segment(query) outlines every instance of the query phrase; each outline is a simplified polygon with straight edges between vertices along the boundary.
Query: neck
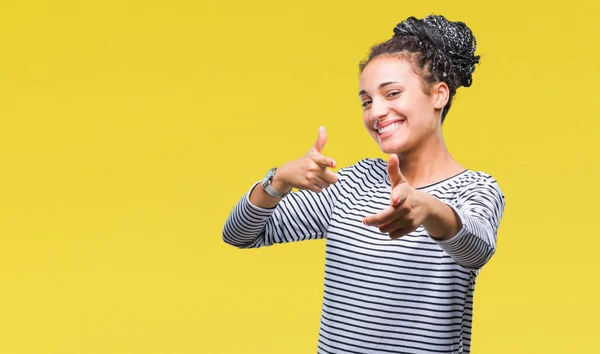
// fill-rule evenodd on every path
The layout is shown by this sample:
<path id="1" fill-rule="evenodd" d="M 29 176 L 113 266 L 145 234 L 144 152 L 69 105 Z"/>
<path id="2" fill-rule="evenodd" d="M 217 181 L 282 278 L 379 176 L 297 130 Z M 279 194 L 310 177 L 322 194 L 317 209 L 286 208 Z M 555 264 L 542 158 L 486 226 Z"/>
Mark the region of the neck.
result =
<path id="1" fill-rule="evenodd" d="M 465 170 L 451 155 L 446 147 L 441 132 L 433 136 L 426 142 L 411 150 L 398 154 L 400 166 L 400 170 L 411 186 L 416 187 L 421 187 L 435 183 L 455 175 Z"/>

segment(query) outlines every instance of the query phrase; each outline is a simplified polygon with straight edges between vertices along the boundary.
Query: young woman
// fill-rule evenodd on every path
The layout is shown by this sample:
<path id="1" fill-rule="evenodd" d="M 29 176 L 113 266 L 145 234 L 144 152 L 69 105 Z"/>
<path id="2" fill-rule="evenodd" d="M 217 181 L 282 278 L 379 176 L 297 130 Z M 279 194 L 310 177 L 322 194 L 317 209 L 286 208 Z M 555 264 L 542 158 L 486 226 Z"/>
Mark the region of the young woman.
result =
<path id="1" fill-rule="evenodd" d="M 457 89 L 471 85 L 473 71 L 480 58 L 475 55 L 476 41 L 471 31 L 463 22 L 452 22 L 441 16 L 430 15 L 421 20 L 411 17 L 398 24 L 391 39 L 372 48 L 368 59 L 360 63 L 360 99 L 364 108 L 363 123 L 383 152 L 390 154 L 388 161 L 374 158 L 364 159 L 335 173 L 327 168 L 335 167 L 335 160 L 322 154 L 326 141 L 326 130 L 321 126 L 316 143 L 306 155 L 269 171 L 263 181 L 255 184 L 233 209 L 223 228 L 223 240 L 236 247 L 248 248 L 309 239 L 326 239 L 325 279 L 318 353 L 470 353 L 474 286 L 478 272 L 495 252 L 497 231 L 505 206 L 504 196 L 495 179 L 486 173 L 465 168 L 451 156 L 445 145 L 441 128 Z"/>

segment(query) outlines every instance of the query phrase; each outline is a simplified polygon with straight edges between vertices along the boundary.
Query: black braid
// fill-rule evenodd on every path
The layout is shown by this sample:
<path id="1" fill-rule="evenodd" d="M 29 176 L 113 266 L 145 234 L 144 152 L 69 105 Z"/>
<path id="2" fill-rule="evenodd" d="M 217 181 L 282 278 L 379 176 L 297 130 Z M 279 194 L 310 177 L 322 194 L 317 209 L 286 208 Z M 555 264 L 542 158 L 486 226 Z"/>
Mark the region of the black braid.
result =
<path id="1" fill-rule="evenodd" d="M 390 40 L 372 47 L 368 59 L 361 62 L 359 66 L 361 72 L 372 59 L 378 56 L 387 54 L 402 53 L 406 54 L 413 64 L 417 66 L 427 86 L 442 81 L 448 85 L 450 92 L 450 97 L 442 115 L 442 123 L 445 118 L 457 89 L 462 86 L 469 87 L 472 83 L 472 75 L 475 69 L 475 65 L 479 63 L 480 56 L 475 55 L 477 43 L 472 31 L 462 22 L 449 22 L 445 17 L 437 15 L 430 15 L 421 20 L 411 17 L 399 23 L 394 29 L 394 35 Z"/>

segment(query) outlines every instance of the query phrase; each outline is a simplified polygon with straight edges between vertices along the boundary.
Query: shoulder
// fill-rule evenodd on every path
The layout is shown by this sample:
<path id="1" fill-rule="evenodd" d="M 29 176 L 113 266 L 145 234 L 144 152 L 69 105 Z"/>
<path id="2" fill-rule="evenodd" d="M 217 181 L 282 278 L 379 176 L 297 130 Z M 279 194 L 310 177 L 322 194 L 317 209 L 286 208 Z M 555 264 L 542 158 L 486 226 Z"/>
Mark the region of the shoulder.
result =
<path id="1" fill-rule="evenodd" d="M 457 180 L 457 183 L 462 186 L 465 187 L 472 185 L 481 184 L 486 184 L 499 186 L 499 184 L 495 177 L 487 173 L 482 171 L 467 170 L 461 174 Z"/>
<path id="2" fill-rule="evenodd" d="M 462 201 L 472 200 L 487 201 L 500 206 L 503 208 L 505 203 L 505 197 L 499 183 L 496 178 L 485 172 L 468 170 L 456 180 L 456 191 L 459 202 Z"/>

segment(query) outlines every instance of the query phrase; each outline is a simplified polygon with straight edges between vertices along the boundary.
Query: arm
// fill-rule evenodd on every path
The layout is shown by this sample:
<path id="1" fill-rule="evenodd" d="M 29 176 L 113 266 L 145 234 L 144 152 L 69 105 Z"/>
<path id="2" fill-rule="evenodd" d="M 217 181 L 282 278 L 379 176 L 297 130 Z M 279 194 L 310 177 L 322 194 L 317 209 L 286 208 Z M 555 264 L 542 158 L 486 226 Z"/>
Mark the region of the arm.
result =
<path id="1" fill-rule="evenodd" d="M 455 205 L 446 204 L 431 195 L 424 196 L 425 207 L 428 212 L 423 225 L 430 235 L 454 260 L 465 268 L 478 269 L 485 265 L 495 252 L 496 248 L 497 231 L 505 208 L 505 198 L 496 181 L 490 181 L 474 183 L 460 193 Z"/>
<path id="2" fill-rule="evenodd" d="M 482 267 L 491 257 L 495 251 L 497 231 L 505 206 L 504 196 L 497 183 L 493 178 L 473 183 L 464 188 L 459 194 L 455 205 L 446 204 L 433 196 L 412 187 L 400 171 L 398 157 L 394 154 L 389 158 L 387 167 L 391 182 L 390 206 L 378 213 L 365 217 L 363 223 L 370 226 L 378 226 L 380 231 L 389 234 L 393 240 L 413 232 L 422 224 L 430 237 L 460 265 L 469 269 L 477 269 Z"/>
<path id="3" fill-rule="evenodd" d="M 326 133 L 324 127 L 320 127 L 317 141 L 304 157 L 287 163 L 280 167 L 270 184 L 277 192 L 284 193 L 296 188 L 302 190 L 298 192 L 289 194 L 282 200 L 272 197 L 256 183 L 250 190 L 235 206 L 225 224 L 223 231 L 223 240 L 227 243 L 242 248 L 260 247 L 277 243 L 289 242 L 307 239 L 316 239 L 324 237 L 329 224 L 329 220 L 336 200 L 339 194 L 338 177 L 327 167 L 335 167 L 335 161 L 321 154 L 326 142 Z"/>
<path id="4" fill-rule="evenodd" d="M 277 243 L 284 243 L 312 239 L 320 239 L 325 237 L 331 215 L 340 192 L 339 181 L 320 193 L 316 193 L 306 190 L 291 193 L 272 208 L 265 208 L 254 205 L 251 198 L 254 193 L 265 193 L 257 182 L 250 190 L 236 205 L 231 212 L 224 226 L 222 235 L 224 242 L 239 248 L 257 248 L 263 246 L 267 246 Z"/>

